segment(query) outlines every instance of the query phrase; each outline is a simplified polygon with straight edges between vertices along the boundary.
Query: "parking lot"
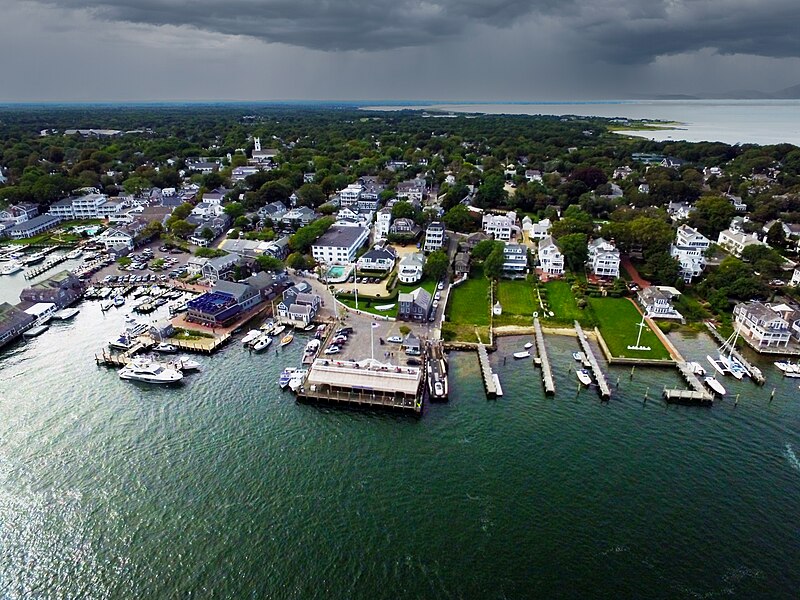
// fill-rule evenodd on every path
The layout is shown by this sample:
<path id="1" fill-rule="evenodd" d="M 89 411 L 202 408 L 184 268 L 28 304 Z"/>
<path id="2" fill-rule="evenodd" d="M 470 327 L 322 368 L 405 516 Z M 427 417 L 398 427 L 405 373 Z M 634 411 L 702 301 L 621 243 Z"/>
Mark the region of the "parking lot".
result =
<path id="1" fill-rule="evenodd" d="M 406 365 L 408 359 L 413 357 L 407 355 L 403 350 L 400 342 L 390 342 L 389 338 L 402 340 L 406 337 L 400 333 L 400 327 L 408 324 L 400 322 L 382 321 L 376 322 L 371 320 L 368 315 L 348 315 L 345 323 L 337 326 L 336 330 L 351 328 L 353 332 L 346 334 L 347 339 L 343 343 L 335 344 L 336 332 L 331 336 L 330 343 L 323 348 L 320 358 L 343 361 L 348 360 L 358 361 L 372 357 L 382 362 L 397 365 Z M 332 354 L 324 354 L 327 349 L 336 344 L 340 350 Z M 416 336 L 421 334 L 415 331 Z M 373 327 L 374 322 L 377 326 Z"/>
<path id="2" fill-rule="evenodd" d="M 169 250 L 156 241 L 148 245 L 138 249 L 127 257 L 132 261 L 129 266 L 124 267 L 115 262 L 95 273 L 92 280 L 110 282 L 107 277 L 123 277 L 122 283 L 139 283 L 159 281 L 163 282 L 186 274 L 186 263 L 192 254 L 178 250 Z"/>

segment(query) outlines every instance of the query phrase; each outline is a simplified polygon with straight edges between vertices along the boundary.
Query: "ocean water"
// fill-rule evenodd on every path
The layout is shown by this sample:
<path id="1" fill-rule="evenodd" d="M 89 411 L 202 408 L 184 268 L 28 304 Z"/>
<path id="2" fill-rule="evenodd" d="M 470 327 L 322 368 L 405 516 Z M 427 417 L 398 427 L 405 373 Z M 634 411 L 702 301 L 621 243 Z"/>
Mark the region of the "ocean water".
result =
<path id="1" fill-rule="evenodd" d="M 153 388 L 120 381 L 114 370 L 96 366 L 92 355 L 123 325 L 124 311 L 101 312 L 96 303 L 85 302 L 74 321 L 54 324 L 44 335 L 0 352 L 0 595 L 4 598 L 706 598 L 796 598 L 800 582 L 800 411 L 796 381 L 785 380 L 767 363 L 768 385 L 726 381 L 731 396 L 709 409 L 665 405 L 658 396 L 663 386 L 680 383 L 675 370 L 609 368 L 615 398 L 603 404 L 593 390 L 579 390 L 570 353 L 578 347 L 572 337 L 547 337 L 557 383 L 556 397 L 544 397 L 538 373 L 529 362 L 510 358 L 526 339 L 504 338 L 491 358 L 506 390 L 503 399 L 485 400 L 475 354 L 451 354 L 451 402 L 427 406 L 421 418 L 381 412 L 300 405 L 274 385 L 280 369 L 300 359 L 302 339 L 278 353 L 249 354 L 234 342 L 204 361 L 203 371 L 178 388 Z M 699 361 L 715 347 L 706 336 L 676 339 L 682 352 Z"/>
<path id="2" fill-rule="evenodd" d="M 461 113 L 593 116 L 611 118 L 647 119 L 681 123 L 678 127 L 658 131 L 624 132 L 660 141 L 681 140 L 694 142 L 714 141 L 732 144 L 768 144 L 789 143 L 800 146 L 800 100 L 617 100 L 601 102 L 500 103 L 476 103 L 472 104 L 446 103 L 426 106 L 408 105 L 364 107 L 373 110 L 399 110 L 404 109 L 438 111 Z"/>

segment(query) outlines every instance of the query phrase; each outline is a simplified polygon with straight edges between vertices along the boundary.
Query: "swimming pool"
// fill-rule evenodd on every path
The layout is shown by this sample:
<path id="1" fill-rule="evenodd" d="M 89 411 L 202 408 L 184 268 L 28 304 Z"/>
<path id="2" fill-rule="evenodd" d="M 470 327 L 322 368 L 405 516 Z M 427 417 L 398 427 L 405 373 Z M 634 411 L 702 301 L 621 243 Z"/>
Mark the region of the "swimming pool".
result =
<path id="1" fill-rule="evenodd" d="M 326 278 L 329 283 L 337 283 L 346 281 L 350 277 L 353 268 L 352 265 L 334 265 L 329 268 L 326 274 Z"/>

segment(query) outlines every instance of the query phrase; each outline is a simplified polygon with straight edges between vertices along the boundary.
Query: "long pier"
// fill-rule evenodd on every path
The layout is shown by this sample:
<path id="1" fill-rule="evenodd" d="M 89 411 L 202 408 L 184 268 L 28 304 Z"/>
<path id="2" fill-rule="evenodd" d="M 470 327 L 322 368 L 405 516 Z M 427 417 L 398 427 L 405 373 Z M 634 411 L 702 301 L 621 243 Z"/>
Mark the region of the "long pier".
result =
<path id="1" fill-rule="evenodd" d="M 537 352 L 542 372 L 542 379 L 546 395 L 555 395 L 555 385 L 552 373 L 552 370 L 545 344 L 544 336 L 540 322 L 538 317 L 534 319 L 535 337 Z"/>
<path id="2" fill-rule="evenodd" d="M 485 345 L 479 343 L 478 348 L 478 356 L 483 380 L 486 392 L 488 398 L 497 398 L 497 389 L 495 384 L 494 375 L 490 365 L 487 349 Z"/>
<path id="3" fill-rule="evenodd" d="M 709 406 L 713 405 L 713 396 L 704 386 L 687 362 L 680 360 L 677 364 L 677 368 L 687 383 L 692 389 L 688 390 L 682 389 L 671 389 L 665 388 L 662 395 L 668 403 L 687 404 Z"/>
<path id="4" fill-rule="evenodd" d="M 759 368 L 753 365 L 748 361 L 735 348 L 727 347 L 728 351 L 734 358 L 738 360 L 747 371 L 752 379 L 759 385 L 763 385 L 766 381 L 765 377 Z M 704 324 L 714 338 L 723 345 L 727 345 L 727 340 L 723 338 L 717 329 L 706 320 Z M 734 328 L 738 327 L 737 326 L 734 321 Z"/>
<path id="5" fill-rule="evenodd" d="M 611 396 L 611 390 L 608 384 L 606 377 L 599 364 L 584 332 L 577 319 L 574 324 L 579 342 L 583 352 L 597 382 L 601 397 L 608 400 Z"/>
<path id="6" fill-rule="evenodd" d="M 31 279 L 53 268 L 67 260 L 66 254 L 53 258 L 40 265 L 32 267 L 24 272 L 23 277 L 26 279 Z"/>

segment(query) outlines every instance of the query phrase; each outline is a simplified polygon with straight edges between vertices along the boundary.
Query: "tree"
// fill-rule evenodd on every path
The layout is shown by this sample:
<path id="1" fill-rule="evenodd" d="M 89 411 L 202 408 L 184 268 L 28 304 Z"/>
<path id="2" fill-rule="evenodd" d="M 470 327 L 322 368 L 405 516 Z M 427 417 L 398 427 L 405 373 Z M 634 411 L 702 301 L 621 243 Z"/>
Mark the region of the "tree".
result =
<path id="1" fill-rule="evenodd" d="M 241 203 L 237 202 L 231 202 L 224 207 L 223 211 L 233 220 L 235 220 L 245 214 L 245 208 Z"/>
<path id="2" fill-rule="evenodd" d="M 306 269 L 307 265 L 307 261 L 305 256 L 298 252 L 294 252 L 287 257 L 286 263 L 290 268 L 298 270 L 302 270 Z"/>
<path id="3" fill-rule="evenodd" d="M 781 222 L 777 221 L 769 228 L 767 235 L 767 241 L 770 245 L 783 248 L 786 244 L 786 235 Z"/>
<path id="4" fill-rule="evenodd" d="M 498 207 L 505 203 L 507 199 L 507 193 L 504 188 L 505 184 L 504 177 L 498 174 L 493 173 L 487 176 L 479 188 L 475 198 L 475 204 L 481 208 Z"/>
<path id="5" fill-rule="evenodd" d="M 497 245 L 502 245 L 502 242 L 497 241 L 490 239 L 486 239 L 477 243 L 471 252 L 472 259 L 478 261 L 484 261 L 490 255 Z"/>
<path id="6" fill-rule="evenodd" d="M 301 228 L 289 238 L 289 247 L 296 253 L 306 253 L 310 248 L 314 241 L 326 232 L 335 221 L 333 217 L 328 216 L 317 220 Z"/>
<path id="7" fill-rule="evenodd" d="M 392 209 L 391 215 L 393 220 L 400 218 L 408 218 L 415 219 L 416 215 L 416 208 L 409 202 L 404 200 L 395 203 Z"/>
<path id="8" fill-rule="evenodd" d="M 476 231 L 478 226 L 477 218 L 468 208 L 460 204 L 458 204 L 447 211 L 442 218 L 447 228 L 453 231 L 465 233 L 470 233 Z"/>
<path id="9" fill-rule="evenodd" d="M 735 210 L 729 200 L 725 198 L 716 196 L 707 196 L 699 199 L 695 204 L 695 210 L 689 215 L 689 224 L 702 232 L 708 237 L 712 239 L 716 239 L 721 231 L 727 228 L 735 214 Z"/>
<path id="10" fill-rule="evenodd" d="M 131 265 L 132 263 L 132 259 L 126 256 L 122 256 L 117 259 L 117 262 L 120 267 L 127 267 Z"/>
<path id="11" fill-rule="evenodd" d="M 170 227 L 170 231 L 175 235 L 182 238 L 187 238 L 195 231 L 196 227 L 195 225 L 185 220 L 181 219 L 178 219 L 171 222 Z"/>
<path id="12" fill-rule="evenodd" d="M 589 189 L 593 190 L 602 184 L 607 183 L 607 177 L 603 171 L 596 167 L 582 167 L 573 171 L 569 178 L 574 181 L 579 181 L 585 184 Z"/>
<path id="13" fill-rule="evenodd" d="M 144 227 L 141 232 L 141 238 L 146 239 L 160 235 L 164 230 L 164 228 L 160 221 L 153 220 Z"/>
<path id="14" fill-rule="evenodd" d="M 588 236 L 583 233 L 572 233 L 558 238 L 558 246 L 564 256 L 566 262 L 573 272 L 579 272 L 583 270 L 588 257 L 588 250 L 587 246 Z"/>
<path id="15" fill-rule="evenodd" d="M 206 226 L 201 231 L 201 237 L 206 240 L 209 241 L 213 240 L 216 237 L 214 231 L 210 228 Z"/>
<path id="16" fill-rule="evenodd" d="M 217 172 L 212 172 L 203 176 L 202 185 L 208 190 L 213 190 L 218 188 L 222 186 L 224 182 L 224 178 Z"/>
<path id="17" fill-rule="evenodd" d="M 442 250 L 438 250 L 431 253 L 428 257 L 423 268 L 423 274 L 427 277 L 438 281 L 444 279 L 447 273 L 449 266 L 449 259 L 447 253 Z"/>
<path id="18" fill-rule="evenodd" d="M 277 272 L 283 270 L 284 266 L 282 262 L 278 259 L 274 257 L 267 255 L 261 255 L 256 258 L 256 263 L 258 264 L 262 271 L 268 271 Z"/>
<path id="19" fill-rule="evenodd" d="M 142 193 L 143 190 L 148 189 L 153 186 L 150 181 L 140 176 L 131 176 L 122 183 L 122 186 L 126 193 L 134 195 L 138 195 Z"/>
<path id="20" fill-rule="evenodd" d="M 484 270 L 484 274 L 488 279 L 493 280 L 499 279 L 502 276 L 504 260 L 503 245 L 497 243 L 485 260 L 483 266 Z"/>
<path id="21" fill-rule="evenodd" d="M 306 183 L 297 190 L 297 195 L 299 199 L 297 204 L 303 206 L 308 206 L 314 208 L 319 206 L 326 202 L 327 198 L 323 191 L 321 186 L 311 183 Z"/>
<path id="22" fill-rule="evenodd" d="M 667 252 L 662 251 L 651 255 L 647 260 L 644 268 L 649 272 L 654 283 L 665 285 L 674 285 L 678 279 L 680 271 L 680 263 Z"/>
<path id="23" fill-rule="evenodd" d="M 250 221 L 245 215 L 241 215 L 234 220 L 234 226 L 240 229 L 244 229 L 250 226 Z"/>

